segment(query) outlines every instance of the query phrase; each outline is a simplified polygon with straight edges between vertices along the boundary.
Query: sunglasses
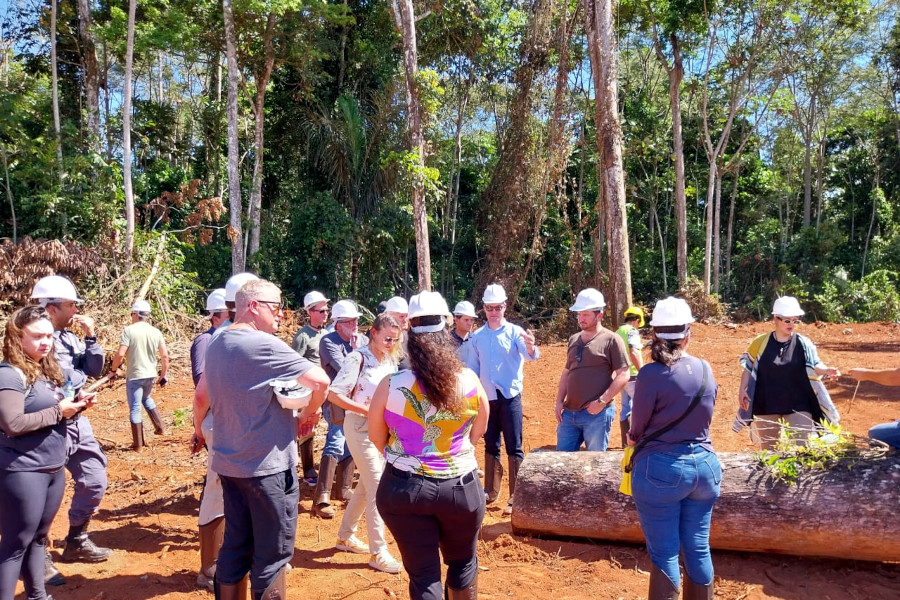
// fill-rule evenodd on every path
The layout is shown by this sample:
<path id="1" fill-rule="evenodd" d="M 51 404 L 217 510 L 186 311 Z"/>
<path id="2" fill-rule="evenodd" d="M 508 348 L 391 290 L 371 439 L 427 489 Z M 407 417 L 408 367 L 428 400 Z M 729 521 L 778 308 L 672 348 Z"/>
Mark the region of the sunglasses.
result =
<path id="1" fill-rule="evenodd" d="M 486 312 L 495 312 L 502 311 L 504 307 L 503 305 L 500 305 L 496 306 L 484 306 L 485 313 Z"/>
<path id="2" fill-rule="evenodd" d="M 330 312 L 329 311 L 329 309 L 325 308 L 321 309 L 312 309 L 308 310 L 308 312 L 313 313 L 318 313 L 322 314 Z"/>
<path id="3" fill-rule="evenodd" d="M 800 318 L 796 318 L 792 319 L 788 318 L 784 318 L 776 315 L 775 318 L 782 322 L 786 323 L 787 324 L 799 324 L 802 322 Z"/>
<path id="4" fill-rule="evenodd" d="M 582 361 L 585 344 L 579 339 L 576 356 L 576 360 L 579 364 Z"/>
<path id="5" fill-rule="evenodd" d="M 399 341 L 400 338 L 396 337 L 387 337 L 383 339 L 384 344 L 385 343 L 393 343 Z"/>
<path id="6" fill-rule="evenodd" d="M 257 300 L 258 303 L 262 303 L 267 305 L 272 309 L 273 313 L 278 314 L 283 312 L 286 306 L 284 301 L 277 301 Z"/>

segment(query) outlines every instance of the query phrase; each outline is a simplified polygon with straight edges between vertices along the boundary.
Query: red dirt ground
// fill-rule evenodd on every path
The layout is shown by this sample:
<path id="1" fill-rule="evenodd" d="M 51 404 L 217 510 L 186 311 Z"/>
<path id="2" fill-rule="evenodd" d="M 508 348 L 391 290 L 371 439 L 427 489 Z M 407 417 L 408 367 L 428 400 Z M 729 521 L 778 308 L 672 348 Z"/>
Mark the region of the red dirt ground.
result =
<path id="1" fill-rule="evenodd" d="M 49 590 L 58 600 L 105 600 L 161 598 L 171 600 L 213 598 L 194 585 L 199 558 L 196 517 L 205 469 L 205 454 L 189 455 L 191 388 L 186 347 L 175 345 L 171 384 L 154 395 L 170 428 L 167 437 L 148 436 L 153 450 L 132 453 L 123 382 L 102 389 L 99 405 L 90 416 L 95 432 L 109 457 L 109 489 L 92 527 L 98 544 L 116 549 L 110 561 L 95 565 L 57 563 L 69 583 Z M 610 600 L 646 598 L 649 562 L 645 548 L 579 540 L 544 540 L 512 535 L 508 518 L 500 515 L 506 497 L 488 509 L 479 546 L 481 599 L 536 598 Z M 827 600 L 850 599 L 891 600 L 900 597 L 900 565 L 714 551 L 717 598 L 732 600 Z M 340 514 L 332 522 L 310 517 L 311 489 L 303 488 L 292 573 L 287 576 L 291 597 L 312 600 L 407 598 L 406 575 L 386 575 L 367 568 L 366 557 L 333 551 Z M 771 328 L 766 324 L 708 326 L 696 323 L 690 353 L 710 360 L 720 387 L 712 434 L 716 448 L 723 451 L 752 450 L 747 435 L 731 432 L 740 372 L 737 357 L 754 336 Z M 802 330 L 817 344 L 823 361 L 844 371 L 854 366 L 900 367 L 900 327 L 896 323 L 803 325 Z M 555 423 L 552 412 L 558 378 L 564 359 L 564 345 L 543 346 L 541 360 L 527 365 L 524 402 L 526 450 L 555 445 Z M 862 435 L 875 423 L 900 418 L 900 390 L 863 383 L 852 401 L 855 382 L 845 377 L 828 384 L 848 430 Z M 52 531 L 54 540 L 64 539 L 70 486 Z M 613 431 L 611 447 L 622 447 L 617 426 Z M 321 426 L 316 450 L 322 443 Z"/>

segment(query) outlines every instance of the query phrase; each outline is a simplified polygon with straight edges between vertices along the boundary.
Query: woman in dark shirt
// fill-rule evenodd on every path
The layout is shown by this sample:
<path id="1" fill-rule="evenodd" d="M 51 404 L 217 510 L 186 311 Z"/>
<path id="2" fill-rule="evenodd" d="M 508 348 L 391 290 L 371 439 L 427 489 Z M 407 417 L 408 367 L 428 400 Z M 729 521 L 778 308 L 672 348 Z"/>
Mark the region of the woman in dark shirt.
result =
<path id="1" fill-rule="evenodd" d="M 678 598 L 680 581 L 679 552 L 683 552 L 686 572 L 684 600 L 713 599 L 713 567 L 708 542 L 712 510 L 719 495 L 722 470 L 710 441 L 709 430 L 718 387 L 707 362 L 688 355 L 686 350 L 691 338 L 690 324 L 693 320 L 690 309 L 684 300 L 670 297 L 657 302 L 650 325 L 654 328 L 651 355 L 654 361 L 641 369 L 637 377 L 628 444 L 637 446 L 633 457 L 632 492 L 652 563 L 649 600 L 674 600 Z"/>
<path id="2" fill-rule="evenodd" d="M 774 449 L 781 436 L 780 421 L 787 424 L 786 434 L 803 444 L 823 417 L 837 424 L 839 417 L 820 376 L 836 376 L 840 374 L 837 369 L 826 366 L 819 358 L 814 344 L 807 338 L 794 331 L 804 313 L 795 297 L 785 296 L 776 300 L 773 307 L 774 331 L 760 336 L 753 340 L 741 359 L 743 369 L 739 396 L 742 411 L 754 420 L 754 442 L 759 442 L 764 449 Z"/>
<path id="3" fill-rule="evenodd" d="M 73 416 L 91 403 L 92 399 L 66 398 L 62 392 L 63 376 L 54 354 L 53 326 L 45 309 L 38 306 L 28 306 L 13 312 L 6 325 L 3 353 L 4 361 L 0 366 L 0 600 L 13 600 L 18 578 L 23 579 L 28 600 L 49 600 L 44 585 L 45 550 L 49 528 L 62 500 L 65 481 L 63 468 L 66 449 L 65 418 Z"/>

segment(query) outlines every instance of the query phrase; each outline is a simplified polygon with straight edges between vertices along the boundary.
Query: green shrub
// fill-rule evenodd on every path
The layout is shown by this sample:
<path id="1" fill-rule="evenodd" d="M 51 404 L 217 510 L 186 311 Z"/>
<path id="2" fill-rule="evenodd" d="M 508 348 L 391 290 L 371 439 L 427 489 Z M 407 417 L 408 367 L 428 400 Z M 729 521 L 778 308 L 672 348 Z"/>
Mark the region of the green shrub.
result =
<path id="1" fill-rule="evenodd" d="M 853 321 L 858 322 L 885 321 L 900 321 L 900 291 L 898 291 L 898 275 L 896 271 L 881 270 L 870 273 L 858 281 L 846 281 L 837 276 L 825 283 L 822 293 L 815 296 L 815 301 L 821 309 L 821 318 L 828 321 L 839 322 Z"/>

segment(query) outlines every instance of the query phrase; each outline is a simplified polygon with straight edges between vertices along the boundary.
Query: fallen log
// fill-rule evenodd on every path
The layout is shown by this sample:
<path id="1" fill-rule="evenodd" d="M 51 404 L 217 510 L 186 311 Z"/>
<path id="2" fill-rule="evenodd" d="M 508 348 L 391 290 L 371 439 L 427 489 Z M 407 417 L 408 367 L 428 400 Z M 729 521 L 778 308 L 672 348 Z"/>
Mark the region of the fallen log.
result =
<path id="1" fill-rule="evenodd" d="M 900 456 L 895 454 L 876 459 L 846 460 L 827 470 L 802 475 L 795 486 L 774 480 L 752 453 L 719 453 L 723 469 L 722 494 L 713 511 L 710 539 L 711 547 L 717 549 L 880 561 L 900 561 Z M 565 452 L 538 451 L 529 454 L 519 470 L 512 516 L 512 530 L 519 534 L 588 538 L 635 543 L 644 543 L 633 499 L 618 492 L 621 475 L 621 452 Z"/>

